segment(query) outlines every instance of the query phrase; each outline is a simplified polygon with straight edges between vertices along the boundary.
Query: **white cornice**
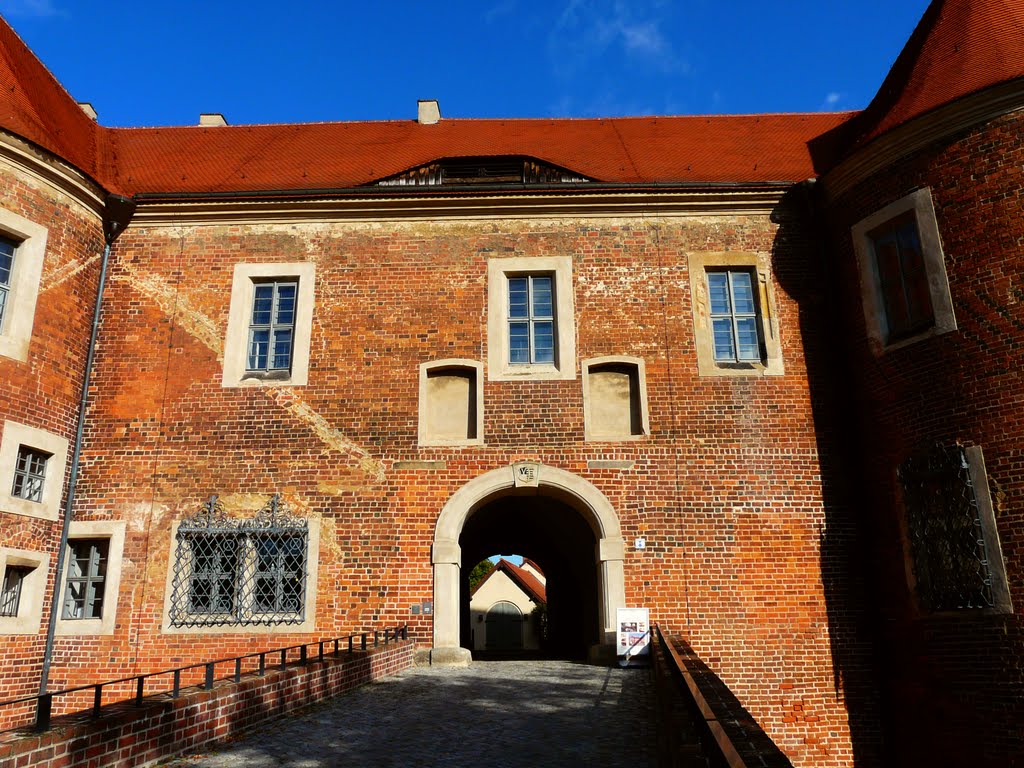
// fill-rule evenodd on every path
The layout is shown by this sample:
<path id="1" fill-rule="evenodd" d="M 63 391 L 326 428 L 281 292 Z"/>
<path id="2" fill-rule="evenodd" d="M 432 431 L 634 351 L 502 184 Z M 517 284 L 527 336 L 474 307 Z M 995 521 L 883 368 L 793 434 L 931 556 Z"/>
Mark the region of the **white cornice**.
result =
<path id="1" fill-rule="evenodd" d="M 0 159 L 6 160 L 34 178 L 67 194 L 78 202 L 87 210 L 97 216 L 101 216 L 104 204 L 105 194 L 101 187 L 79 171 L 48 152 L 37 147 L 10 133 L 0 131 Z"/>
<path id="2" fill-rule="evenodd" d="M 880 136 L 842 162 L 824 176 L 822 181 L 829 200 L 836 200 L 858 183 L 912 153 L 933 143 L 947 138 L 961 131 L 1024 108 L 1024 79 L 1017 79 L 963 98 L 921 116 Z"/>
<path id="3" fill-rule="evenodd" d="M 619 217 L 657 216 L 679 214 L 718 216 L 741 214 L 768 214 L 775 210 L 790 185 L 781 184 L 772 187 L 692 190 L 599 191 L 550 194 L 509 193 L 498 195 L 460 196 L 340 196 L 328 199 L 235 201 L 213 200 L 191 201 L 167 201 L 141 200 L 130 226 L 183 226 L 205 224 L 268 224 L 297 222 L 370 221 L 462 219 Z"/>

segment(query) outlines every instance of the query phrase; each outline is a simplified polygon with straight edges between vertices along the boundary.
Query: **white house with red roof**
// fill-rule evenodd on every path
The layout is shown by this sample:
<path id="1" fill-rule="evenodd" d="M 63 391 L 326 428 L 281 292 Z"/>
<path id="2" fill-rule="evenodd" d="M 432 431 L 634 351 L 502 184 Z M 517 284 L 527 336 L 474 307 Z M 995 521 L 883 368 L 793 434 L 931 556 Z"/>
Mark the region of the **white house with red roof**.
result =
<path id="1" fill-rule="evenodd" d="M 541 646 L 543 612 L 534 613 L 538 607 L 547 606 L 546 577 L 539 567 L 527 558 L 519 565 L 501 557 L 472 591 L 470 606 L 471 612 L 473 651 L 498 651 L 539 650 Z"/>

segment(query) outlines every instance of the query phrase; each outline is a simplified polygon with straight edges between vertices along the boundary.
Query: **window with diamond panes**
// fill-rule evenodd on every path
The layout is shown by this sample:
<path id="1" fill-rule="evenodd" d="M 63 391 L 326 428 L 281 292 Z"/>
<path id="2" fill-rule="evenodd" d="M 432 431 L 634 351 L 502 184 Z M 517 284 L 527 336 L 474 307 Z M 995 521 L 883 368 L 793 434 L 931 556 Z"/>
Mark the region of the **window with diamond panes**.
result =
<path id="1" fill-rule="evenodd" d="M 296 305 L 298 285 L 296 281 L 255 282 L 249 333 L 247 371 L 286 372 L 291 369 L 294 340 Z"/>
<path id="2" fill-rule="evenodd" d="M 756 284 L 752 272 L 745 270 L 724 270 L 720 271 L 708 271 L 707 276 L 715 362 L 722 363 L 760 362 L 762 358 L 756 290 Z"/>
<path id="3" fill-rule="evenodd" d="M 51 455 L 22 445 L 18 451 L 12 491 L 12 495 L 29 501 L 42 502 L 46 466 Z"/>
<path id="4" fill-rule="evenodd" d="M 5 237 L 0 237 L 0 329 L 4 324 L 11 286 L 15 255 L 18 243 Z"/>
<path id="5" fill-rule="evenodd" d="M 872 242 L 888 331 L 888 340 L 893 341 L 914 335 L 934 326 L 934 315 L 927 272 L 914 211 L 909 211 L 870 233 Z"/>
<path id="6" fill-rule="evenodd" d="M 307 521 L 292 515 L 276 495 L 253 519 L 227 518 L 215 496 L 197 513 L 179 525 L 176 536 L 178 544 L 173 565 L 169 618 L 171 627 L 234 626 L 301 624 L 305 618 L 305 611 L 309 541 Z"/>
<path id="7" fill-rule="evenodd" d="M 555 358 L 554 278 L 550 275 L 508 276 L 509 363 L 514 364 L 555 364 Z"/>
<path id="8" fill-rule="evenodd" d="M 68 541 L 68 567 L 62 618 L 66 620 L 102 618 L 105 585 L 107 570 L 109 539 L 83 539 Z"/>
<path id="9" fill-rule="evenodd" d="M 5 570 L 2 588 L 0 595 L 0 617 L 18 617 L 23 584 L 26 576 L 31 572 L 32 568 L 17 566 L 8 566 Z"/>

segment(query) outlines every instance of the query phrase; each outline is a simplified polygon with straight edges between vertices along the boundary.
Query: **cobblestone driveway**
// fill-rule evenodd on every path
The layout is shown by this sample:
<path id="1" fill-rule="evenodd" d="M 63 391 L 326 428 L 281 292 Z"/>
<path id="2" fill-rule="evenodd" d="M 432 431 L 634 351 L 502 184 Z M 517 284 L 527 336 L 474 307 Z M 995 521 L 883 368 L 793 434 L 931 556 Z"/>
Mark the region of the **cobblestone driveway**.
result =
<path id="1" fill-rule="evenodd" d="M 322 766 L 474 766 L 478 768 L 564 766 L 580 766 L 647 768 L 654 765 L 653 692 L 648 670 L 599 667 L 560 661 L 475 662 L 469 669 L 416 668 L 340 696 L 301 715 L 266 724 L 248 736 L 220 748 L 170 761 L 167 766 L 221 768 L 318 768 Z"/>

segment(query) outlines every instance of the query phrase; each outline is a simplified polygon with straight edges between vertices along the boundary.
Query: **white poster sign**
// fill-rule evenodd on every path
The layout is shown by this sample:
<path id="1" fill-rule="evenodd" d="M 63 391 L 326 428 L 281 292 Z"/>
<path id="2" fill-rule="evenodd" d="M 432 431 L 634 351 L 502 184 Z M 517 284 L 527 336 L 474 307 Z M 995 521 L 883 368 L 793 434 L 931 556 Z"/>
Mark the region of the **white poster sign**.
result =
<path id="1" fill-rule="evenodd" d="M 650 634 L 649 609 L 644 608 L 617 608 L 617 655 L 627 660 L 632 657 L 649 654 Z"/>

